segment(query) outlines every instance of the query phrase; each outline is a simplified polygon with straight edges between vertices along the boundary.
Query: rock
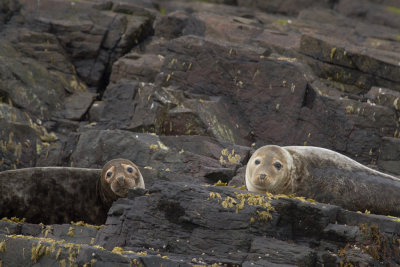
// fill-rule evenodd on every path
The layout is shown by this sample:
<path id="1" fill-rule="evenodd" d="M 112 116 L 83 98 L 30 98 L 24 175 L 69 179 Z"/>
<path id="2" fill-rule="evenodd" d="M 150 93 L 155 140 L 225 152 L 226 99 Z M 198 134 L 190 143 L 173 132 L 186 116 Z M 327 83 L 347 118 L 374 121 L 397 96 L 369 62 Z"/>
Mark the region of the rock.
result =
<path id="1" fill-rule="evenodd" d="M 116 61 L 111 72 L 110 81 L 115 83 L 122 79 L 128 79 L 135 80 L 143 82 L 153 82 L 156 76 L 159 72 L 164 60 L 164 57 L 160 55 L 147 54 L 129 53 L 120 59 Z"/>
<path id="2" fill-rule="evenodd" d="M 397 263 L 398 245 L 392 241 L 392 236 L 399 236 L 399 223 L 392 217 L 373 215 L 375 221 L 371 226 L 363 223 L 370 220 L 369 215 L 347 211 L 335 206 L 307 201 L 300 198 L 278 197 L 254 194 L 227 187 L 217 187 L 178 182 L 160 181 L 148 189 L 150 193 L 131 195 L 126 199 L 120 199 L 112 206 L 105 226 L 99 230 L 95 243 L 109 250 L 120 246 L 135 250 L 144 250 L 150 253 L 159 253 L 174 257 L 189 259 L 194 263 L 211 264 L 221 262 L 232 265 L 245 261 L 249 264 L 261 265 L 267 263 L 302 266 L 343 262 L 372 265 L 384 262 Z M 332 254 L 326 255 L 324 242 L 331 247 Z M 379 240 L 385 243 L 384 247 L 379 247 Z M 350 253 L 354 249 L 357 253 Z M 347 247 L 341 252 L 342 247 Z"/>
<path id="3" fill-rule="evenodd" d="M 30 3 L 26 4 L 21 12 L 25 15 L 27 20 L 34 24 L 40 30 L 54 34 L 70 56 L 78 74 L 87 84 L 95 86 L 99 84 L 105 77 L 111 64 L 118 58 L 129 51 L 133 47 L 142 41 L 142 39 L 152 34 L 152 30 L 151 25 L 154 18 L 152 14 L 141 7 L 137 6 L 133 3 L 127 4 L 110 4 L 109 8 L 98 9 L 89 1 L 77 2 L 71 3 L 48 0 L 43 1 L 39 4 Z M 37 12 L 31 12 L 34 10 L 40 11 L 41 16 L 35 16 Z M 65 12 L 65 10 L 70 10 L 70 12 Z"/>
<path id="4" fill-rule="evenodd" d="M 68 264 L 85 265 L 98 264 L 107 265 L 130 266 L 134 265 L 157 266 L 190 266 L 184 263 L 162 258 L 161 256 L 145 255 L 131 251 L 115 250 L 113 252 L 104 250 L 102 247 L 95 246 L 85 243 L 74 244 L 56 240 L 51 238 L 41 238 L 26 236 L 18 236 L 4 235 L 0 234 L 2 249 L 0 256 L 1 262 L 8 266 L 28 266 L 37 264 L 45 266 L 64 265 Z"/>
<path id="5" fill-rule="evenodd" d="M 379 158 L 377 163 L 379 168 L 383 169 L 396 175 L 400 175 L 400 168 L 399 164 L 400 158 L 400 140 L 399 138 L 395 138 L 385 137 L 383 140 L 382 146 L 380 150 L 380 153 Z"/>
<path id="6" fill-rule="evenodd" d="M 75 166 L 80 167 L 98 167 L 102 166 L 110 159 L 119 157 L 126 158 L 137 164 L 144 178 L 146 186 L 152 184 L 159 179 L 173 180 L 180 179 L 196 183 L 209 182 L 215 183 L 219 180 L 229 181 L 235 174 L 236 169 L 244 163 L 248 156 L 248 150 L 244 147 L 234 145 L 227 143 L 221 143 L 214 139 L 203 137 L 160 137 L 152 134 L 132 133 L 127 131 L 93 130 L 87 130 L 87 132 L 80 134 L 76 149 L 72 154 L 72 160 Z M 198 151 L 196 146 L 193 146 L 193 142 L 198 142 L 198 145 L 202 145 L 202 151 Z M 132 147 L 132 149 L 125 149 L 128 147 Z M 99 147 L 97 144 L 103 144 Z"/>
<path id="7" fill-rule="evenodd" d="M 332 149 L 371 167 L 398 175 L 400 171 L 398 150 L 399 124 L 399 16 L 400 4 L 395 0 L 258 1 L 254 0 L 164 1 L 125 0 L 121 2 L 97 0 L 66 1 L 52 0 L 0 0 L 0 170 L 39 167 L 59 166 L 69 170 L 52 176 L 44 170 L 7 182 L 15 174 L 0 173 L 6 179 L 0 186 L 6 196 L 13 195 L 21 200 L 32 197 L 34 202 L 22 205 L 26 210 L 10 211 L 14 204 L 0 203 L 0 211 L 6 216 L 35 217 L 34 223 L 0 220 L 0 265 L 45 266 L 74 264 L 167 266 L 219 264 L 251 266 L 326 266 L 349 265 L 360 266 L 397 265 L 400 257 L 393 239 L 398 238 L 399 226 L 395 218 L 349 212 L 333 206 L 284 197 L 269 200 L 274 208 L 271 220 L 264 207 L 246 205 L 235 213 L 241 202 L 235 194 L 242 191 L 212 184 L 243 187 L 245 168 L 252 150 L 266 144 L 289 145 L 311 145 Z M 100 168 L 108 159 L 125 156 L 139 165 L 149 191 L 131 191 L 129 199 L 119 200 L 109 212 L 107 226 L 101 229 L 96 239 L 110 249 L 119 242 L 121 249 L 103 250 L 90 243 L 99 230 L 69 222 L 83 220 L 99 224 L 106 220 L 107 209 L 98 217 L 82 217 L 99 212 L 91 194 L 86 204 L 95 207 L 93 211 L 62 206 L 64 193 L 71 204 L 80 189 L 92 192 L 88 185 L 72 188 L 71 173 L 88 178 L 79 168 Z M 229 196 L 238 203 L 227 210 L 221 206 L 222 199 L 208 199 L 213 188 L 225 200 Z M 31 193 L 19 194 L 19 179 L 24 179 L 27 188 L 36 183 Z M 154 226 L 139 231 L 135 223 Z M 258 221 L 257 211 L 260 216 L 269 222 Z M 39 221 L 58 225 L 38 225 Z M 76 215 L 66 214 L 66 208 Z M 38 192 L 42 199 L 33 197 Z"/>
<path id="8" fill-rule="evenodd" d="M 95 94 L 88 92 L 81 92 L 83 93 L 78 93 L 73 95 L 66 98 L 65 101 L 64 105 L 65 105 L 63 117 L 70 120 L 80 120 L 85 113 L 86 113 L 88 109 L 91 105 L 95 97 Z"/>
<path id="9" fill-rule="evenodd" d="M 364 49 L 341 42 L 341 44 L 333 39 L 320 36 L 311 36 L 303 35 L 300 46 L 300 52 L 319 60 L 351 69 L 355 69 L 370 76 L 370 75 L 374 75 L 377 79 L 373 85 L 379 85 L 387 80 L 395 85 L 399 80 L 396 75 L 399 70 L 397 54 L 386 51 L 370 49 L 363 51 Z M 371 87 L 371 84 L 359 84 L 359 86 Z"/>
<path id="10" fill-rule="evenodd" d="M 36 130 L 40 130 L 39 126 L 32 124 L 35 128 L 34 128 L 29 125 L 16 122 L 8 121 L 4 119 L 0 119 L 0 128 L 2 129 L 0 132 L 0 144 L 1 148 L 0 153 L 0 170 L 16 169 L 17 168 L 34 166 L 38 155 L 42 145 L 40 131 L 39 134 Z M 18 117 L 13 109 L 6 117 L 12 117 L 14 120 Z M 49 135 L 43 135 L 44 137 Z"/>
<path id="11" fill-rule="evenodd" d="M 281 1 L 276 0 L 267 2 L 255 0 L 238 0 L 238 6 L 244 6 L 259 9 L 265 12 L 272 13 L 278 13 L 288 15 L 296 15 L 300 10 L 309 8 L 318 7 L 333 8 L 335 1 L 326 0 L 317 2 L 310 0 L 295 1 L 291 0 Z"/>
<path id="12" fill-rule="evenodd" d="M 1 211 L 0 217 L 14 217 L 25 218 L 32 223 L 43 223 L 48 224 L 69 222 L 72 221 L 84 221 L 94 224 L 100 224 L 104 223 L 107 211 L 107 207 L 102 204 L 98 196 L 96 185 L 100 175 L 101 170 L 95 169 L 86 169 L 59 167 L 46 167 L 44 168 L 29 168 L 18 170 L 5 171 L 0 173 L 0 193 L 3 196 L 0 203 Z"/>
<path id="13" fill-rule="evenodd" d="M 345 15 L 351 17 L 355 17 L 367 21 L 372 24 L 376 24 L 387 25 L 394 28 L 400 28 L 400 19 L 398 15 L 400 6 L 399 6 L 398 2 L 392 1 L 383 1 L 388 2 L 383 5 L 376 4 L 374 1 L 367 1 L 367 2 L 356 0 L 358 1 L 351 1 L 345 0 L 339 2 L 335 8 L 337 10 Z"/>

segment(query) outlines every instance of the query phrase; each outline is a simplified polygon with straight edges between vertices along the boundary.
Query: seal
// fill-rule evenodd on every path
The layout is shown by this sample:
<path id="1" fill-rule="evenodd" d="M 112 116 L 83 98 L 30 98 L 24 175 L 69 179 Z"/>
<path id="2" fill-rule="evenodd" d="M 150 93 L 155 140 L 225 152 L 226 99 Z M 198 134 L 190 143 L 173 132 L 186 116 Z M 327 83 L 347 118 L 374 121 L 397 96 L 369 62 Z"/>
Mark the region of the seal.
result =
<path id="1" fill-rule="evenodd" d="M 400 179 L 396 177 L 371 169 L 346 156 L 331 150 L 318 147 L 306 146 L 289 146 L 283 147 L 272 145 L 268 145 L 257 149 L 251 157 L 246 167 L 245 181 L 248 190 L 259 193 L 269 192 L 275 194 L 294 194 L 316 200 L 316 201 L 340 206 L 346 209 L 354 211 L 363 211 L 367 210 L 372 213 L 384 215 L 400 216 Z"/>
<path id="2" fill-rule="evenodd" d="M 128 193 L 129 189 L 140 188 L 145 188 L 144 180 L 137 166 L 129 160 L 125 159 L 117 158 L 119 159 L 114 159 L 106 163 L 103 167 L 102 171 L 101 176 L 98 183 L 98 191 L 101 199 L 104 205 L 109 206 L 117 199 L 122 197 L 126 197 Z"/>

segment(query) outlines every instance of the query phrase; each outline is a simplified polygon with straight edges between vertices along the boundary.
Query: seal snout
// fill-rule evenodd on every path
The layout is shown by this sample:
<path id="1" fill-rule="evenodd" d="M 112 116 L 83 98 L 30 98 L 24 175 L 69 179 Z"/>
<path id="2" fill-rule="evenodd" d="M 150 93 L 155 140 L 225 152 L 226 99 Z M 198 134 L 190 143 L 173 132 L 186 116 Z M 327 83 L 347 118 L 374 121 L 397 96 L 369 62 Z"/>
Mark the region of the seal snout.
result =
<path id="1" fill-rule="evenodd" d="M 267 177 L 267 175 L 263 173 L 259 175 L 260 179 L 263 180 Z"/>
<path id="2" fill-rule="evenodd" d="M 120 184 L 124 184 L 124 177 L 122 176 L 120 176 L 116 178 L 117 182 Z"/>

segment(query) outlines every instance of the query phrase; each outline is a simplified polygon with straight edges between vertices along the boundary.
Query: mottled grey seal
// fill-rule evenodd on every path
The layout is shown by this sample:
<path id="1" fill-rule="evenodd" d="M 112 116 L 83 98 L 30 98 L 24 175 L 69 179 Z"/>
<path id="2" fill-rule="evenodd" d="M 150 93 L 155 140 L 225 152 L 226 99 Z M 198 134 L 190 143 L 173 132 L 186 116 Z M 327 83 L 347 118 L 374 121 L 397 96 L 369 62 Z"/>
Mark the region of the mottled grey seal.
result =
<path id="1" fill-rule="evenodd" d="M 106 163 L 103 167 L 101 175 L 99 182 L 98 191 L 102 201 L 106 206 L 110 206 L 112 202 L 121 197 L 126 197 L 128 193 L 129 189 L 140 188 L 145 188 L 144 180 L 137 166 L 132 162 L 126 159 L 122 159 L 114 159 Z"/>
<path id="2" fill-rule="evenodd" d="M 371 169 L 339 153 L 324 148 L 307 146 L 289 146 L 283 147 L 272 145 L 267 145 L 256 150 L 249 160 L 246 169 L 246 185 L 248 190 L 261 193 L 270 192 L 274 194 L 294 194 L 312 199 L 321 202 L 337 205 L 349 210 L 358 211 L 368 210 L 373 213 L 385 215 L 400 216 L 400 179 L 396 177 Z"/>

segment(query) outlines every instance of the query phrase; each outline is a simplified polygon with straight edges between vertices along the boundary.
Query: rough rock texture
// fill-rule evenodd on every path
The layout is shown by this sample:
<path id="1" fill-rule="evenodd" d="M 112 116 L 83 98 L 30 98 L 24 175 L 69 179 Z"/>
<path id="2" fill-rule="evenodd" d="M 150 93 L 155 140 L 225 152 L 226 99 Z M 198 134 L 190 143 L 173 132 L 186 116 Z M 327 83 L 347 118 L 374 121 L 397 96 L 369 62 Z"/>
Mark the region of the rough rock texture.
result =
<path id="1" fill-rule="evenodd" d="M 19 170 L 0 174 L 0 193 L 8 195 L 0 203 L 0 216 L 28 218 L 26 223 L 3 222 L 0 240 L 0 266 L 18 266 L 66 264 L 119 265 L 140 264 L 147 266 L 210 263 L 219 262 L 244 266 L 336 265 L 341 262 L 359 265 L 399 264 L 392 240 L 398 237 L 398 226 L 394 219 L 347 212 L 336 207 L 322 209 L 320 205 L 285 198 L 273 201 L 273 220 L 263 223 L 248 224 L 255 207 L 246 207 L 237 214 L 207 199 L 211 189 L 199 185 L 223 182 L 239 187 L 243 185 L 245 166 L 253 150 L 265 144 L 319 146 L 334 150 L 381 171 L 400 176 L 400 3 L 395 0 L 270 0 L 217 0 L 197 1 L 167 0 L 79 0 L 0 0 L 0 171 Z M 150 190 L 150 196 L 140 196 L 117 202 L 108 215 L 107 226 L 100 231 L 96 240 L 108 249 L 104 251 L 89 242 L 97 233 L 75 233 L 80 249 L 66 244 L 74 243 L 65 232 L 71 220 L 102 224 L 106 222 L 106 211 L 92 213 L 85 218 L 86 210 L 71 206 L 71 213 L 60 212 L 61 203 L 70 203 L 76 196 L 89 207 L 93 199 L 89 192 L 96 170 L 87 177 L 81 169 L 69 169 L 65 167 L 99 169 L 107 160 L 124 156 L 138 165 Z M 127 232 L 120 241 L 115 234 L 122 225 L 130 228 L 147 209 L 153 209 L 156 215 L 144 218 L 154 226 L 151 235 L 163 237 L 162 241 L 144 240 L 148 230 Z M 59 223 L 64 228 L 50 240 L 41 240 L 39 222 L 48 224 Z M 23 168 L 52 166 L 66 168 L 54 176 L 43 169 L 32 169 L 26 177 Z M 203 213 L 208 219 L 197 218 L 194 214 L 196 200 L 204 204 Z M 125 250 L 148 251 L 148 256 L 111 250 L 116 243 Z M 221 197 L 234 196 L 234 189 L 219 188 Z M 192 237 L 193 245 L 178 246 L 176 240 Z M 159 248 L 168 259 L 161 258 L 149 248 Z M 137 213 L 127 208 L 126 203 L 138 205 Z M 184 183 L 194 191 L 180 193 Z M 163 185 L 177 194 L 165 192 Z M 216 248 L 210 252 L 208 242 Z M 52 244 L 63 239 L 66 243 Z M 154 203 L 143 203 L 150 198 Z"/>
<path id="2" fill-rule="evenodd" d="M 94 224 L 102 224 L 106 218 L 107 207 L 102 204 L 98 194 L 97 185 L 101 172 L 99 169 L 91 169 L 60 167 L 43 167 L 39 168 L 29 168 L 0 172 L 0 193 L 2 197 L 0 201 L 0 217 L 7 217 L 15 216 L 21 218 L 26 218 L 29 222 L 50 224 L 74 221 L 84 221 Z"/>

